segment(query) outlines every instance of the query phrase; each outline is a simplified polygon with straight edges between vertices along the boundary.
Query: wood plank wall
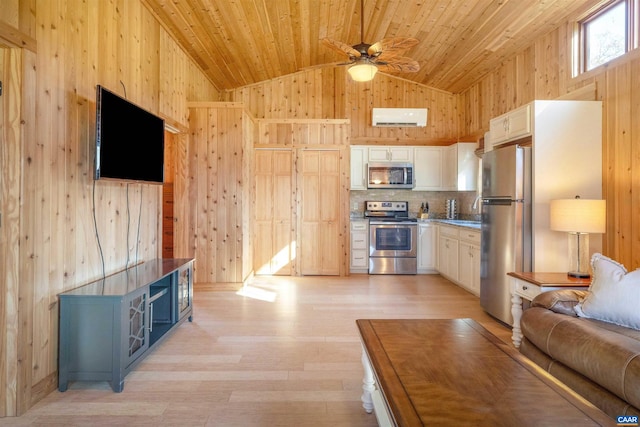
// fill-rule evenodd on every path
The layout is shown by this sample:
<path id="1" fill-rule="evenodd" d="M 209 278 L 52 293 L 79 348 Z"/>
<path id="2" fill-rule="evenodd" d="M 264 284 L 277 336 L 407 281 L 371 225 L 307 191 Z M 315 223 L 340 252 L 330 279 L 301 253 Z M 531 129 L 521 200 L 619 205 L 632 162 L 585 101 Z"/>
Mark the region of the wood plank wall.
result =
<path id="1" fill-rule="evenodd" d="M 17 380 L 18 330 L 19 332 L 18 311 L 20 282 L 19 277 L 20 201 L 20 174 L 21 160 L 20 137 L 20 117 L 21 105 L 20 88 L 22 84 L 22 67 L 23 59 L 22 52 L 16 49 L 0 48 L 0 81 L 4 82 L 3 95 L 0 99 L 0 171 L 4 171 L 0 177 L 0 326 L 2 332 L 0 340 L 0 416 L 5 416 L 8 408 L 15 407 L 16 396 L 10 393 L 11 387 Z"/>
<path id="2" fill-rule="evenodd" d="M 18 333 L 4 335 L 1 353 L 3 370 L 0 415 L 19 415 L 56 386 L 58 319 L 57 294 L 102 276 L 103 268 L 95 234 L 100 236 L 104 257 L 104 273 L 109 274 L 135 262 L 157 257 L 160 251 L 161 186 L 99 182 L 93 187 L 93 146 L 95 123 L 95 86 L 101 84 L 123 96 L 143 107 L 164 117 L 178 129 L 188 130 L 187 100 L 217 100 L 221 95 L 157 23 L 153 15 L 137 0 L 90 1 L 64 0 L 55 2 L 28 0 L 4 0 L 0 9 L 1 28 L 10 28 L 29 42 L 22 48 L 9 40 L 11 64 L 17 59 L 22 62 L 8 67 L 17 75 L 3 82 L 6 88 L 22 87 L 21 131 L 9 151 L 22 153 L 20 160 L 22 179 L 19 225 L 20 249 L 12 279 L 4 284 L 0 307 L 0 319 L 7 319 L 15 314 L 15 292 L 19 292 Z M 180 148 L 185 141 L 178 138 L 176 144 Z M 97 229 L 94 228 L 94 199 Z M 12 325 L 0 320 L 11 331 Z M 13 115 L 8 121 L 14 129 Z M 12 283 L 19 276 L 19 284 Z"/>
<path id="3" fill-rule="evenodd" d="M 461 131 L 462 135 L 479 135 L 488 130 L 489 119 L 536 99 L 571 98 L 573 93 L 582 100 L 585 93 L 593 93 L 590 86 L 595 86 L 595 99 L 603 101 L 603 196 L 607 202 L 607 226 L 603 241 L 603 253 L 621 262 L 630 270 L 640 267 L 640 176 L 640 125 L 637 119 L 638 107 L 640 103 L 640 53 L 636 50 L 604 66 L 577 77 L 572 77 L 571 52 L 572 23 L 568 23 L 534 42 L 526 50 L 504 62 L 501 66 L 464 92 L 459 95 L 459 104 Z M 589 165 L 570 165 L 574 167 L 589 167 Z"/>
<path id="4" fill-rule="evenodd" d="M 244 281 L 250 272 L 251 234 L 249 229 L 250 211 L 250 183 L 248 179 L 253 156 L 251 146 L 254 133 L 251 120 L 240 103 L 196 103 L 190 104 L 190 139 L 186 155 L 190 175 L 188 181 L 181 177 L 183 187 L 190 187 L 185 192 L 190 194 L 189 205 L 192 212 L 183 221 L 193 221 L 184 227 L 194 231 L 193 253 L 196 259 L 194 266 L 194 281 L 207 283 L 226 282 L 238 283 Z"/>
<path id="5" fill-rule="evenodd" d="M 450 93 L 379 73 L 371 83 L 355 83 L 351 81 L 343 67 L 336 67 L 304 71 L 224 93 L 225 100 L 243 103 L 251 114 L 258 119 L 349 119 L 351 124 L 350 136 L 351 144 L 420 145 L 448 145 L 458 140 L 458 109 L 457 97 Z M 388 128 L 371 126 L 371 110 L 374 107 L 428 108 L 428 125 L 423 128 Z"/>

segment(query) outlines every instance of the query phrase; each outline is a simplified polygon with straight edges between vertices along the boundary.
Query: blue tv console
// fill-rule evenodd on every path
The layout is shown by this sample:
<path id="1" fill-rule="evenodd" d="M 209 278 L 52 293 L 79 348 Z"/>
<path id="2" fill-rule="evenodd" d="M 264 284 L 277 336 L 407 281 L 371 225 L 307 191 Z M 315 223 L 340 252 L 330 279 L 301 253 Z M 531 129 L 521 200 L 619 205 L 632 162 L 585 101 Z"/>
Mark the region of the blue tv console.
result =
<path id="1" fill-rule="evenodd" d="M 155 259 L 58 295 L 60 304 L 59 345 L 59 369 L 58 390 L 67 391 L 69 381 L 109 381 L 113 390 L 120 393 L 123 389 L 125 376 L 159 343 L 180 324 L 186 320 L 192 321 L 193 269 L 193 259 Z"/>

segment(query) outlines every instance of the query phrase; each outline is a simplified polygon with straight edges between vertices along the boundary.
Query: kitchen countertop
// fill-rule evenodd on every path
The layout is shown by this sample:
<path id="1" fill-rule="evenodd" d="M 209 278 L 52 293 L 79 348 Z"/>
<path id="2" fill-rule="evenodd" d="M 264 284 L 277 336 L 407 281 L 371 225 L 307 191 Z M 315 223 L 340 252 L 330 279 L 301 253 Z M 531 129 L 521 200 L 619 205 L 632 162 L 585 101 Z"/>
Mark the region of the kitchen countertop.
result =
<path id="1" fill-rule="evenodd" d="M 438 222 L 459 227 L 468 228 L 479 230 L 481 229 L 481 221 L 465 220 L 452 220 L 441 218 L 429 218 L 427 219 L 417 219 L 418 223 L 430 222 Z M 350 221 L 367 220 L 362 214 L 355 213 L 351 213 L 350 217 Z"/>
<path id="2" fill-rule="evenodd" d="M 477 230 L 481 229 L 481 221 L 463 220 L 459 220 L 439 219 L 432 219 L 430 220 L 450 225 L 466 228 L 471 228 Z"/>

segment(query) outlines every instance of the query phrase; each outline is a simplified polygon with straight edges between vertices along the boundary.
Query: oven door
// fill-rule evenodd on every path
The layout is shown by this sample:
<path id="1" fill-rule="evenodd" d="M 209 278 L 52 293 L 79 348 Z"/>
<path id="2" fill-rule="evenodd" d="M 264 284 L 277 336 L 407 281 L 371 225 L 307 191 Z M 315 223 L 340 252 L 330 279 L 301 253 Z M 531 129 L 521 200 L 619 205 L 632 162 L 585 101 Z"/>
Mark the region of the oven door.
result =
<path id="1" fill-rule="evenodd" d="M 392 258 L 407 257 L 417 257 L 417 224 L 379 223 L 373 221 L 370 225 L 370 257 L 388 257 Z"/>

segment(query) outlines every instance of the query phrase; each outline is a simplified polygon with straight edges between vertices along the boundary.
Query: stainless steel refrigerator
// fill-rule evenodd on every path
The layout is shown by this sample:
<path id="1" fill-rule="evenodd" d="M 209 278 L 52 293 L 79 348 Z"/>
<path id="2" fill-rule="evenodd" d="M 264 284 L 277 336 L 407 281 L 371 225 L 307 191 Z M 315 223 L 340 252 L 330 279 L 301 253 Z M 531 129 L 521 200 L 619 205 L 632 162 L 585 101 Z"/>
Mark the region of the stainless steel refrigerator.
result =
<path id="1" fill-rule="evenodd" d="M 507 273 L 514 271 L 531 271 L 532 262 L 531 183 L 531 148 L 512 145 L 484 153 L 482 164 L 482 199 L 481 278 L 480 301 L 482 308 L 492 316 L 509 325 L 512 323 L 510 284 Z"/>

